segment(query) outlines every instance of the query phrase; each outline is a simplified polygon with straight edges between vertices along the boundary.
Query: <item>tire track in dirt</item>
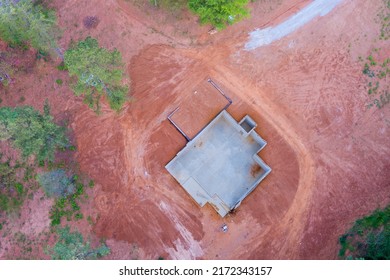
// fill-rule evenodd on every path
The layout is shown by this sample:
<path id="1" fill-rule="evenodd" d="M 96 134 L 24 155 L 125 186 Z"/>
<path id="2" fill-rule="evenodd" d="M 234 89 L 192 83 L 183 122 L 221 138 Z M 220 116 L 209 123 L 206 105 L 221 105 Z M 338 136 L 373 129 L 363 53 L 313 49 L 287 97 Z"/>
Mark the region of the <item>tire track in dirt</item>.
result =
<path id="1" fill-rule="evenodd" d="M 157 30 L 155 25 L 154 27 L 150 21 L 143 20 L 135 11 L 131 10 L 130 6 L 122 0 L 114 0 L 113 6 L 114 5 L 116 5 L 128 18 L 132 20 L 136 20 L 139 24 L 140 25 L 152 30 Z M 181 46 L 185 46 L 184 44 L 178 41 L 174 38 L 168 35 L 163 32 L 158 32 L 160 35 L 164 37 L 170 41 L 175 43 Z"/>
<path id="2" fill-rule="evenodd" d="M 278 226 L 269 229 L 273 236 L 280 233 L 287 224 L 289 231 L 289 239 L 285 242 L 281 242 L 283 248 L 279 248 L 280 251 L 284 251 L 295 250 L 287 255 L 296 255 L 298 248 L 296 247 L 302 235 L 303 227 L 302 223 L 307 215 L 309 199 L 311 196 L 312 187 L 315 181 L 315 164 L 299 134 L 294 130 L 293 125 L 279 108 L 262 93 L 260 102 L 256 102 L 258 107 L 256 108 L 265 119 L 272 124 L 277 131 L 289 144 L 293 149 L 297 155 L 299 166 L 299 182 L 296 194 L 292 203 L 284 217 L 278 224 Z M 251 82 L 244 77 L 233 70 L 226 67 L 218 66 L 215 69 L 217 77 L 223 81 L 222 83 L 226 86 L 230 85 L 230 88 L 234 88 L 238 91 L 243 93 L 241 97 L 250 104 L 253 99 L 258 97 L 249 93 L 257 93 L 256 89 L 251 86 Z M 254 241 L 257 246 L 266 241 L 260 239 Z"/>
<path id="3" fill-rule="evenodd" d="M 118 119 L 123 135 L 120 146 L 124 154 L 123 166 L 124 172 L 118 176 L 128 179 L 118 186 L 122 197 L 127 198 L 122 201 L 113 204 L 109 212 L 102 210 L 100 220 L 96 228 L 99 235 L 138 244 L 144 254 L 142 258 L 152 259 L 162 255 L 166 258 L 194 258 L 199 257 L 201 253 L 198 243 L 202 235 L 202 228 L 199 224 L 199 220 L 188 209 L 188 201 L 182 202 L 181 193 L 172 192 L 169 187 L 172 183 L 170 178 L 160 172 L 164 165 L 160 163 L 157 174 L 155 167 L 156 157 L 167 156 L 158 150 L 162 136 L 152 142 L 150 138 L 155 136 L 155 132 L 168 124 L 166 117 L 171 110 L 170 106 L 161 106 L 161 102 L 165 104 L 175 103 L 177 99 L 184 97 L 177 94 L 176 81 L 179 76 L 183 75 L 183 71 L 194 64 L 190 59 L 184 60 L 169 47 L 156 45 L 145 48 L 140 54 L 133 58 L 129 68 L 133 78 L 133 95 L 134 101 L 125 107 L 122 116 Z M 113 200 L 115 193 L 107 189 L 105 194 L 109 200 Z M 160 205 L 170 205 L 169 209 Z M 172 212 L 176 215 L 173 219 Z M 173 135 L 177 136 L 174 131 Z"/>
<path id="4" fill-rule="evenodd" d="M 371 22 L 374 9 L 369 10 L 369 3 L 365 3 L 366 9 L 359 3 L 349 4 L 339 8 L 334 18 L 328 19 L 300 31 L 294 39 L 302 42 L 297 46 L 291 45 L 291 38 L 262 49 L 249 58 L 239 60 L 235 65 L 242 69 L 241 73 L 247 73 L 253 80 L 260 76 L 262 81 L 257 82 L 263 90 L 269 88 L 272 101 L 291 115 L 291 122 L 303 137 L 301 137 L 315 164 L 315 179 L 307 205 L 305 221 L 302 221 L 302 244 L 294 244 L 299 250 L 294 258 L 319 258 L 337 258 L 337 238 L 350 221 L 345 220 L 358 216 L 352 211 L 367 209 L 374 210 L 378 203 L 384 203 L 388 196 L 388 184 L 383 175 L 372 175 L 373 170 L 382 173 L 386 168 L 386 153 L 378 154 L 379 150 L 388 151 L 381 137 L 375 133 L 373 124 L 380 125 L 378 121 L 385 116 L 386 111 L 376 112 L 376 116 L 363 110 L 366 97 L 366 92 L 360 66 L 354 61 L 349 49 L 352 42 L 356 43 L 357 26 L 365 29 L 364 23 Z M 350 140 L 358 135 L 364 130 L 367 139 L 373 140 L 373 149 L 360 145 L 353 145 Z M 371 163 L 371 157 L 365 157 L 366 153 L 377 154 L 377 161 L 371 168 L 359 167 L 360 160 L 357 154 L 364 155 L 364 159 Z M 361 14 L 365 20 L 352 24 L 351 18 L 358 8 L 365 11 Z M 275 245 L 284 241 L 283 233 L 272 236 Z M 335 21 L 341 27 L 328 38 L 329 28 L 335 25 Z M 275 251 L 270 255 L 279 256 L 284 253 L 270 245 L 266 248 Z M 324 169 L 323 159 L 329 157 L 327 173 L 319 171 Z M 376 189 L 382 196 L 370 193 L 370 189 Z M 350 155 L 342 149 L 345 144 L 349 147 Z M 336 205 L 349 198 L 348 205 Z M 255 66 L 253 60 L 262 62 L 262 66 Z M 291 234 L 287 225 L 285 229 L 286 235 Z M 381 132 L 385 135 L 386 129 L 381 127 Z M 261 258 L 269 258 L 261 253 Z M 284 258 L 289 258 L 290 254 L 285 254 Z M 356 33 L 351 36 L 351 30 Z M 333 209 L 340 209 L 339 213 Z M 368 131 L 374 131 L 369 135 Z M 355 204 L 356 209 L 352 210 Z"/>
<path id="5" fill-rule="evenodd" d="M 245 102 L 249 104 L 256 104 L 256 111 L 265 119 L 270 123 L 277 132 L 293 149 L 297 156 L 299 164 L 299 182 L 294 201 L 291 205 L 283 218 L 279 221 L 278 225 L 270 227 L 267 231 L 262 233 L 262 236 L 266 236 L 270 230 L 272 236 L 279 235 L 281 231 L 289 231 L 289 239 L 274 245 L 273 251 L 277 246 L 284 246 L 276 250 L 289 251 L 287 255 L 297 255 L 299 249 L 297 246 L 301 238 L 305 219 L 309 206 L 312 193 L 312 188 L 315 182 L 315 163 L 308 150 L 303 139 L 299 135 L 298 131 L 285 114 L 285 110 L 281 110 L 276 103 L 268 98 L 266 93 L 260 92 L 253 82 L 225 62 L 227 58 L 226 55 L 230 53 L 230 48 L 218 45 L 214 47 L 209 47 L 202 51 L 193 51 L 189 50 L 185 53 L 208 67 L 211 76 L 231 92 L 240 92 L 239 97 Z M 267 242 L 258 237 L 252 242 L 258 245 Z M 220 52 L 223 48 L 227 52 Z M 294 251 L 291 253 L 292 247 Z"/>

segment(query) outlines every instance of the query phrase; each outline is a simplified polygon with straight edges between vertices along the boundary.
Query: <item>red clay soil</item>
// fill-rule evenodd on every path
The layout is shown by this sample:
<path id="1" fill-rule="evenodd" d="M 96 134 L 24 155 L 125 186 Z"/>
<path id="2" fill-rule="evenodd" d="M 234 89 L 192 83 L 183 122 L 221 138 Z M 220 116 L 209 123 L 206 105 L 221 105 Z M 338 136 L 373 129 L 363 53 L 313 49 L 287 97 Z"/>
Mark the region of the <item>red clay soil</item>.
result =
<path id="1" fill-rule="evenodd" d="M 73 31 L 65 33 L 61 43 L 65 48 L 69 40 L 92 34 L 106 47 L 115 47 L 122 52 L 131 80 L 132 99 L 120 114 L 113 113 L 104 105 L 102 115 L 97 116 L 65 87 L 58 88 L 54 82 L 58 74 L 51 74 L 49 66 L 41 66 L 42 80 L 49 81 L 55 92 L 44 91 L 41 98 L 34 98 L 40 84 L 34 86 L 30 75 L 32 98 L 26 96 L 26 103 L 39 107 L 48 95 L 56 118 L 69 118 L 78 149 L 77 156 L 81 169 L 97 182 L 90 210 L 96 220 L 93 230 L 97 237 L 106 238 L 113 251 L 107 258 L 176 259 L 336 259 L 338 250 L 338 237 L 358 218 L 390 202 L 390 144 L 390 107 L 365 109 L 368 101 L 366 83 L 358 56 L 366 57 L 374 47 L 381 47 L 390 56 L 390 49 L 386 42 L 377 41 L 379 26 L 375 18 L 382 1 L 344 1 L 325 17 L 315 19 L 299 30 L 278 41 L 250 52 L 243 51 L 250 30 L 280 22 L 311 1 L 278 1 L 272 4 L 261 1 L 252 4 L 252 17 L 212 36 L 207 33 L 208 27 L 197 28 L 193 16 L 187 15 L 181 19 L 184 25 L 178 25 L 174 16 L 152 9 L 149 14 L 127 1 L 80 1 L 55 1 L 61 25 Z M 228 110 L 237 121 L 248 113 L 258 124 L 257 131 L 269 144 L 259 154 L 272 169 L 271 173 L 243 202 L 236 212 L 222 219 L 210 206 L 199 207 L 165 169 L 165 165 L 186 145 L 185 139 L 167 120 L 167 115 L 179 106 L 183 109 L 178 120 L 191 135 L 208 122 L 207 118 L 220 110 L 224 103 L 217 100 L 220 96 L 205 94 L 199 99 L 193 99 L 194 92 L 208 76 L 218 83 L 233 101 Z M 85 16 L 99 16 L 100 22 L 96 29 L 84 29 L 81 22 Z M 229 226 L 228 232 L 224 233 L 219 229 L 224 222 Z M 9 97 L 3 104 L 14 104 Z"/>
<path id="2" fill-rule="evenodd" d="M 194 138 L 201 129 L 225 108 L 229 105 L 228 101 L 212 84 L 208 82 L 209 77 L 205 76 L 200 76 L 200 82 L 195 87 L 183 88 L 183 95 L 185 95 L 185 99 L 181 100 L 176 109 L 172 112 L 171 119 L 190 139 Z"/>

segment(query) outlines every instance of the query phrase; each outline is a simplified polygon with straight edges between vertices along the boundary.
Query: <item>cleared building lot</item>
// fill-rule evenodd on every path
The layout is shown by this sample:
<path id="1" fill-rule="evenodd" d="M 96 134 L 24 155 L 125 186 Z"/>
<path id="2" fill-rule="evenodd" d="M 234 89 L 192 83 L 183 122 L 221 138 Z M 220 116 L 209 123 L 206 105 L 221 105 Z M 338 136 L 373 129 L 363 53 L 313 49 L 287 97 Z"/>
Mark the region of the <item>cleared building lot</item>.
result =
<path id="1" fill-rule="evenodd" d="M 265 164 L 257 154 L 267 144 L 255 131 L 256 124 L 248 115 L 238 124 L 228 112 L 224 110 L 176 155 L 174 159 L 166 165 L 167 169 L 201 207 L 207 203 L 211 204 L 222 217 L 237 207 L 246 196 L 268 175 L 271 170 L 269 166 Z"/>

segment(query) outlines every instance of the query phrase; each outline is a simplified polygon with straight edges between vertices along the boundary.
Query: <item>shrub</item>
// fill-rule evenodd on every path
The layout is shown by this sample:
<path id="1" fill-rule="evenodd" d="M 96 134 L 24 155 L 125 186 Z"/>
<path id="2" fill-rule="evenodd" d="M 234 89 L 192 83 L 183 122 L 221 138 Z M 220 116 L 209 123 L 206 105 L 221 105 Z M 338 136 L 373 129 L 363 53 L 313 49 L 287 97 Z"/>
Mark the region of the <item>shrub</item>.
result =
<path id="1" fill-rule="evenodd" d="M 67 69 L 64 63 L 65 62 L 61 62 L 57 67 L 58 70 L 63 71 L 67 71 Z"/>
<path id="2" fill-rule="evenodd" d="M 75 220 L 79 220 L 83 218 L 83 215 L 79 212 L 80 208 L 79 204 L 80 196 L 84 194 L 85 190 L 84 189 L 84 185 L 78 175 L 74 175 L 72 178 L 72 183 L 75 187 L 75 190 L 71 193 L 65 196 L 58 197 L 55 202 L 50 211 L 50 217 L 52 226 L 60 225 L 63 217 L 65 217 L 68 221 Z"/>
<path id="3" fill-rule="evenodd" d="M 71 179 L 66 174 L 65 170 L 61 169 L 51 171 L 47 172 L 37 175 L 37 179 L 39 183 L 43 188 L 47 196 L 57 198 L 61 197 L 65 197 L 74 193 L 76 189 Z"/>
<path id="4" fill-rule="evenodd" d="M 0 140 L 10 140 L 14 146 L 22 151 L 22 156 L 25 157 L 32 155 L 36 156 L 37 161 L 54 160 L 54 154 L 57 148 L 68 146 L 68 141 L 65 135 L 64 128 L 59 126 L 54 123 L 52 118 L 49 113 L 50 109 L 46 103 L 45 108 L 45 113 L 43 114 L 29 106 L 15 107 L 17 108 L 4 107 L 0 108 L 0 125 L 1 129 L 0 136 Z"/>
<path id="5" fill-rule="evenodd" d="M 94 16 L 88 16 L 84 18 L 83 22 L 84 26 L 88 29 L 96 28 L 98 25 L 100 21 L 98 17 Z"/>
<path id="6" fill-rule="evenodd" d="M 78 231 L 70 232 L 69 226 L 63 228 L 58 228 L 57 230 L 58 240 L 52 248 L 49 248 L 48 252 L 54 260 L 76 260 L 95 259 L 100 258 L 110 253 L 110 249 L 104 244 L 97 248 L 91 248 L 90 242 L 85 242 L 83 236 Z"/>
<path id="7" fill-rule="evenodd" d="M 383 210 L 377 209 L 372 214 L 357 220 L 353 226 L 346 233 L 340 237 L 339 241 L 341 246 L 339 253 L 339 257 L 347 259 L 367 259 L 371 260 L 386 259 L 386 260 L 390 259 L 390 205 Z"/>

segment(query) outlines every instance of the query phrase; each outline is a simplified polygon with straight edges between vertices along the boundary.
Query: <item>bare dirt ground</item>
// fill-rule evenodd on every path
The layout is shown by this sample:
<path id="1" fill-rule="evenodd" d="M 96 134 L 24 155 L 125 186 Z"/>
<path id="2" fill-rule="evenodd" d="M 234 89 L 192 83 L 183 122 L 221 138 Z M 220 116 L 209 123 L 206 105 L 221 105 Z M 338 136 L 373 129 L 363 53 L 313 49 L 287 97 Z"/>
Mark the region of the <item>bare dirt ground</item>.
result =
<path id="1" fill-rule="evenodd" d="M 14 81 L 4 98 L 2 105 L 31 104 L 41 109 L 45 98 L 49 98 L 56 119 L 68 119 L 75 135 L 79 165 L 96 183 L 91 204 L 84 207 L 94 218 L 94 226 L 84 224 L 85 232 L 92 230 L 97 237 L 106 238 L 113 252 L 108 258 L 126 258 L 155 259 L 160 256 L 170 259 L 337 259 L 338 238 L 355 219 L 389 203 L 390 199 L 390 144 L 390 107 L 367 109 L 368 96 L 359 56 L 366 57 L 373 48 L 381 48 L 388 58 L 390 54 L 389 44 L 378 40 L 379 24 L 375 19 L 383 1 L 344 0 L 326 16 L 315 19 L 284 38 L 252 51 L 243 50 L 250 31 L 280 23 L 312 1 L 258 1 L 252 5 L 252 17 L 212 36 L 207 33 L 208 27 L 197 27 L 193 16 L 186 14 L 182 18 L 149 8 L 138 1 L 53 1 L 58 11 L 60 25 L 66 29 L 61 44 L 65 48 L 69 42 L 90 35 L 98 38 L 103 46 L 117 48 L 123 55 L 131 81 L 132 100 L 119 115 L 103 107 L 101 116 L 97 116 L 76 98 L 66 86 L 59 87 L 55 82 L 59 75 L 66 82 L 66 73 L 53 71 L 53 66 L 44 62 Z M 186 109 L 181 122 L 191 133 L 206 123 L 206 115 L 214 113 L 212 104 L 221 106 L 214 95 L 206 95 L 200 100 L 192 101 L 194 90 L 206 77 L 212 77 L 234 101 L 228 111 L 238 120 L 248 113 L 258 124 L 257 132 L 269 143 L 260 155 L 274 170 L 242 204 L 235 213 L 223 219 L 209 206 L 200 209 L 169 174 L 164 167 L 185 144 L 185 140 L 166 118 L 178 105 Z M 100 22 L 96 29 L 88 30 L 82 27 L 82 18 L 91 15 L 99 16 Z M 206 114 L 199 113 L 201 100 L 210 111 Z M 224 222 L 229 226 L 228 232 L 224 233 L 219 229 Z M 26 100 L 17 103 L 21 94 Z"/>

